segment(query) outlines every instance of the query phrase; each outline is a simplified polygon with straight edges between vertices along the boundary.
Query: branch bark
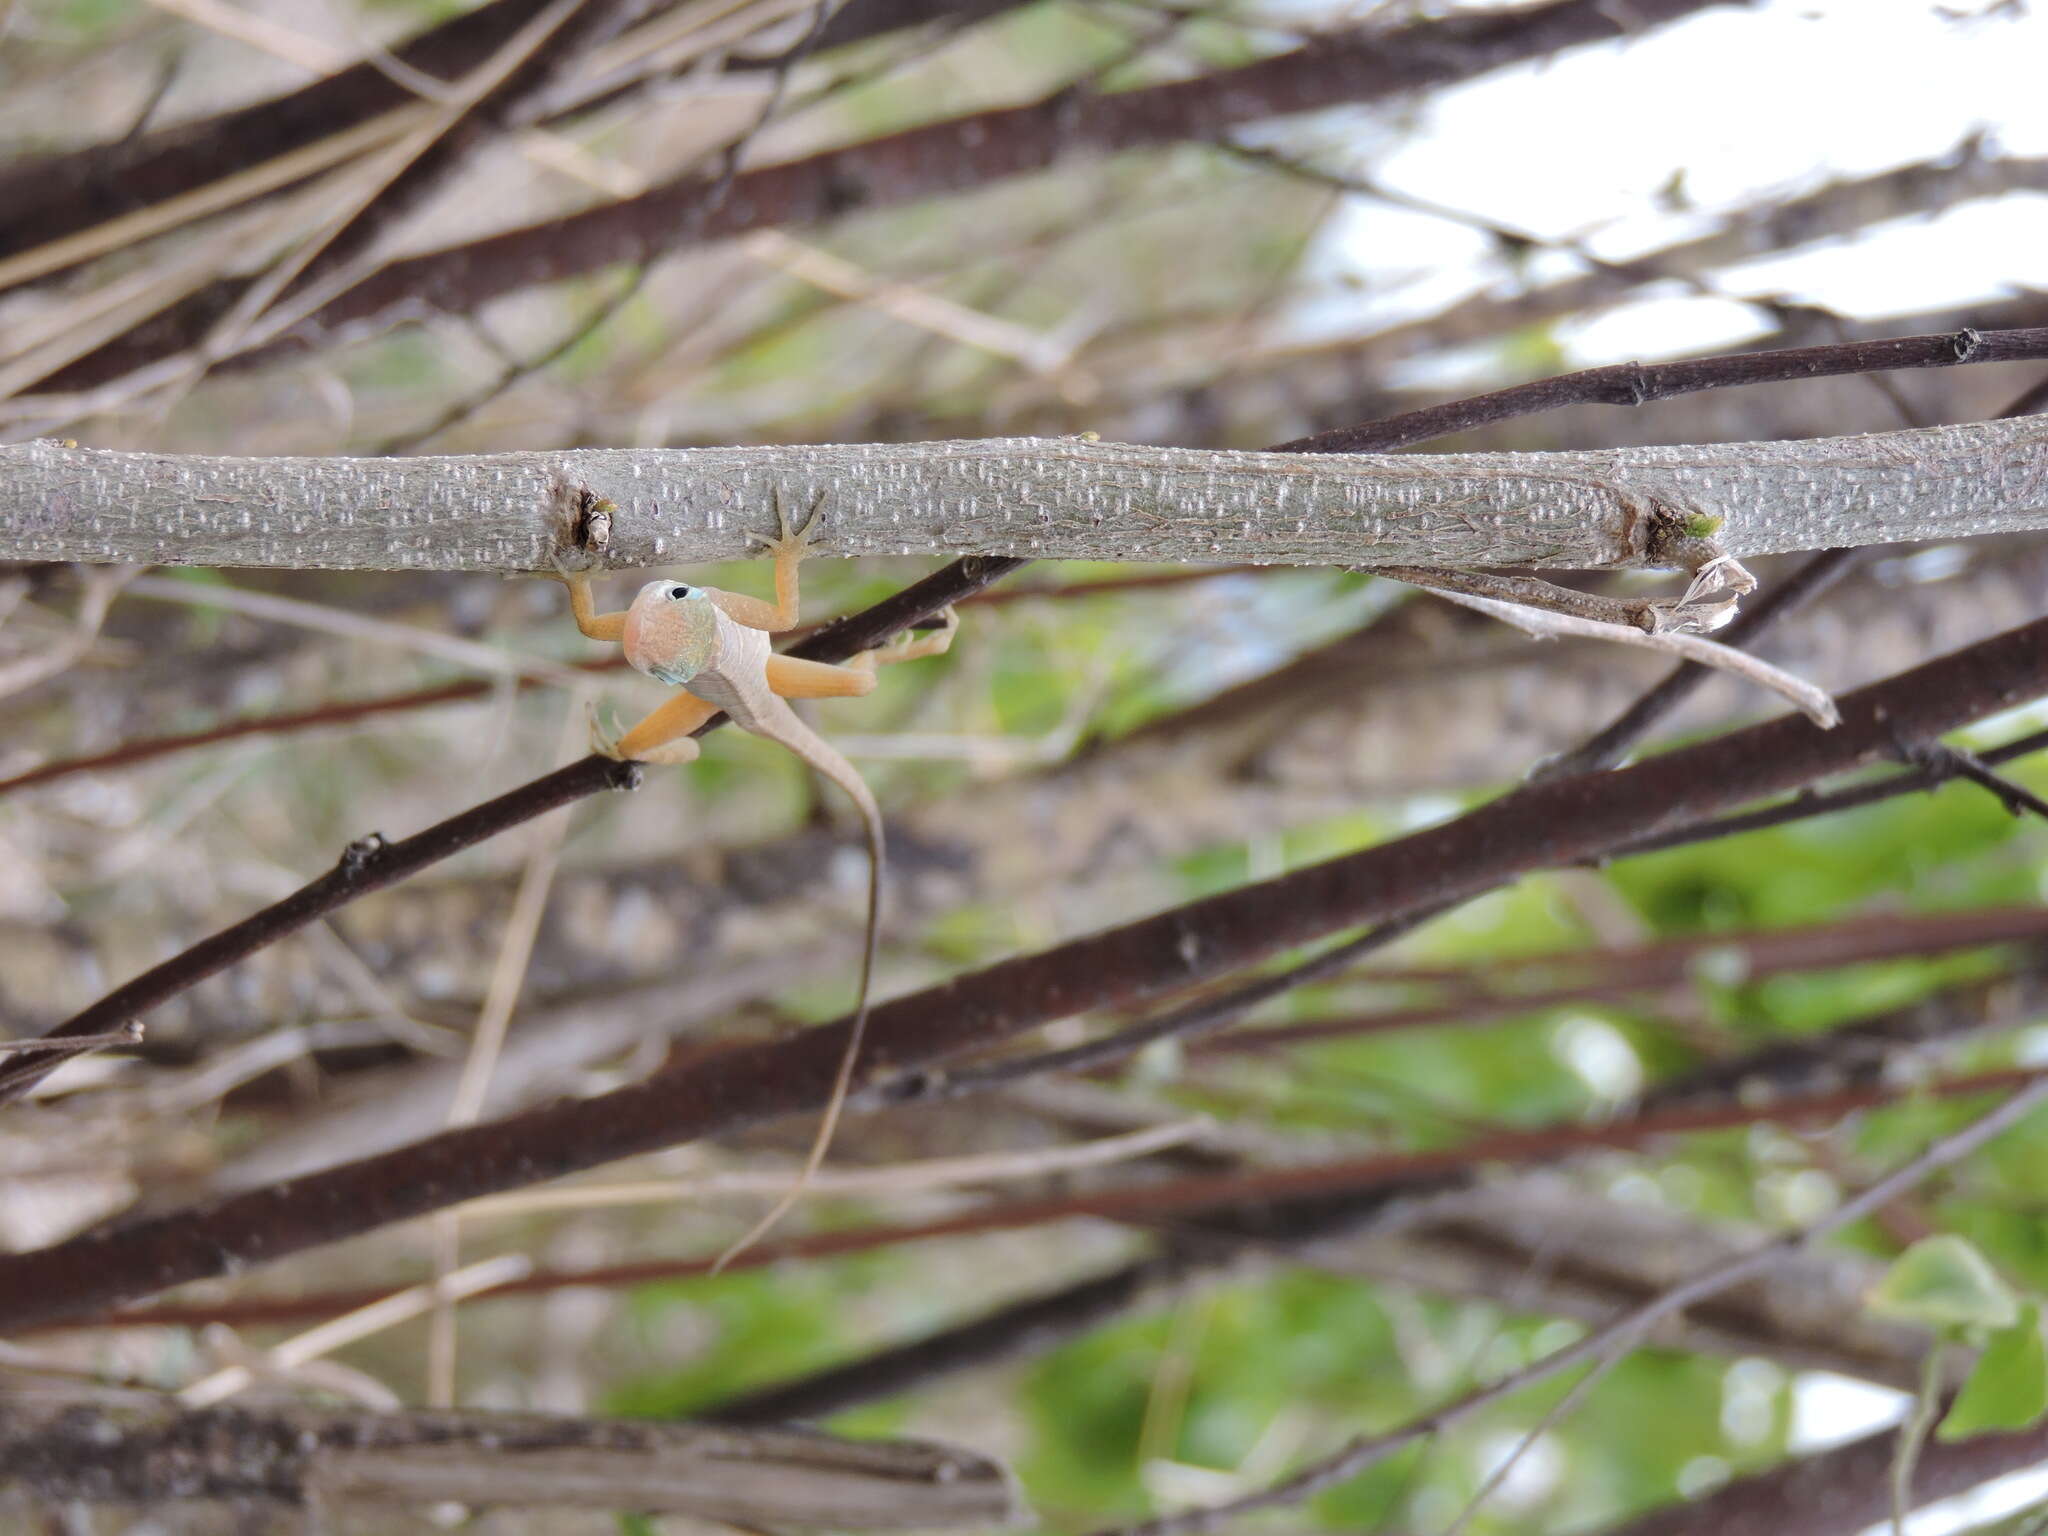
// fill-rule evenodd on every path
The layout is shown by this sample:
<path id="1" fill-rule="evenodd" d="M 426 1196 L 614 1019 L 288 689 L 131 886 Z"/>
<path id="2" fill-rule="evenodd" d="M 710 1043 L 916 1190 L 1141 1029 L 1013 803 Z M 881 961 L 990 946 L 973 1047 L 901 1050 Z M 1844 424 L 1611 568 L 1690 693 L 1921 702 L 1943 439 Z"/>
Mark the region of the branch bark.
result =
<path id="1" fill-rule="evenodd" d="M 918 1440 L 856 1442 L 807 1431 L 727 1428 L 473 1411 L 374 1413 L 287 1404 L 193 1410 L 172 1398 L 138 1391 L 85 1394 L 12 1393 L 0 1405 L 0 1462 L 26 1489 L 50 1499 L 156 1504 L 175 1499 L 266 1500 L 298 1504 L 350 1501 L 631 1509 L 686 1515 L 753 1528 L 783 1526 L 893 1530 L 1008 1525 L 1024 1514 L 1016 1488 L 1000 1463 L 969 1450 Z"/>
<path id="2" fill-rule="evenodd" d="M 0 560 L 540 572 L 579 550 L 579 507 L 586 493 L 614 503 L 603 563 L 630 566 L 736 559 L 775 528 L 774 497 L 799 505 L 831 495 L 826 527 L 835 555 L 929 552 L 1027 557 L 1217 562 L 1596 568 L 1695 564 L 1703 558 L 2018 531 L 2048 526 L 2048 425 L 2024 419 L 1800 442 L 1651 447 L 1548 454 L 1342 455 L 1210 451 L 1052 439 L 743 448 L 596 450 L 386 460 L 202 458 L 90 450 L 44 440 L 0 448 Z"/>

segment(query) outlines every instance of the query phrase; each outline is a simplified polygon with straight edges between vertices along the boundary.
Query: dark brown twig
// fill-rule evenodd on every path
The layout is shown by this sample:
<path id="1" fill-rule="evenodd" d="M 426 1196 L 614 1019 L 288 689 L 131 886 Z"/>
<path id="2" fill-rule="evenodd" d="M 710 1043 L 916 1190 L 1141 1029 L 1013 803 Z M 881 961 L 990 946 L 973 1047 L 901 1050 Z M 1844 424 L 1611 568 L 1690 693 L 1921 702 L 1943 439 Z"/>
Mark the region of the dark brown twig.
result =
<path id="1" fill-rule="evenodd" d="M 1462 899 L 1526 872 L 1602 856 L 1684 815 L 1700 817 L 1846 770 L 1890 751 L 1892 739 L 1927 740 L 2048 691 L 2048 620 L 2038 621 L 1842 697 L 1842 724 L 1825 732 L 1801 718 L 1776 719 L 1631 767 L 1527 788 L 1439 826 L 978 971 L 876 1007 L 868 1022 L 868 1083 L 883 1063 L 893 1072 L 921 1070 L 967 1050 L 986 1049 L 1059 1017 L 1130 1004 L 1227 974 L 1334 931 L 1402 918 L 1422 908 Z M 837 1075 L 851 1021 L 843 1019 L 773 1043 L 738 1047 L 618 1090 L 427 1138 L 394 1151 L 109 1232 L 0 1260 L 0 1328 L 88 1313 L 159 1290 L 622 1158 L 821 1107 Z M 869 612 L 858 623 L 889 634 L 919 615 Z M 844 643 L 852 623 L 818 637 Z"/>
<path id="2" fill-rule="evenodd" d="M 8 214 L 0 226 L 0 257 L 66 236 L 106 219 L 166 200 L 361 124 L 414 99 L 408 88 L 378 61 L 364 61 L 282 96 L 107 146 L 35 159 L 0 172 L 0 205 Z M 545 7 L 546 0 L 492 0 L 394 46 L 392 56 L 417 74 L 445 80 L 458 78 L 481 63 Z M 977 21 L 1013 7 L 1019 0 L 855 0 L 835 12 L 815 46 L 831 48 L 938 21 Z M 721 68 L 734 73 L 779 68 L 787 55 L 770 58 L 727 57 Z"/>
<path id="3" fill-rule="evenodd" d="M 2030 814 L 2048 820 L 2048 801 L 2007 777 L 1997 774 L 1980 756 L 1965 749 L 1937 742 L 1902 745 L 1899 755 L 1905 761 L 1933 775 L 1938 781 L 1954 777 L 1970 781 L 1989 791 L 2015 817 Z"/>
<path id="4" fill-rule="evenodd" d="M 375 833 L 351 845 L 336 868 L 291 895 L 148 970 L 49 1032 L 45 1038 L 59 1040 L 103 1033 L 359 897 L 403 880 L 432 864 L 544 813 L 603 790 L 634 787 L 640 779 L 638 766 L 591 755 L 394 844 Z M 794 654 L 820 660 L 844 660 L 889 638 L 1025 562 L 972 556 L 926 578 L 863 613 L 827 625 L 792 650 Z M 0 1105 L 19 1098 L 51 1070 L 47 1060 L 0 1061 Z"/>
<path id="5" fill-rule="evenodd" d="M 1553 0 L 1545 6 L 1463 14 L 1362 37 L 1331 37 L 1273 59 L 1188 80 L 1106 95 L 1071 97 L 1063 91 L 1040 103 L 931 124 L 742 175 L 716 211 L 707 210 L 705 182 L 693 176 L 668 182 L 640 196 L 384 266 L 310 317 L 294 334 L 306 341 L 419 306 L 463 314 L 504 293 L 765 228 L 816 223 L 856 208 L 880 208 L 1041 170 L 1078 155 L 1210 138 L 1242 123 L 1344 102 L 1365 102 L 1472 78 L 1488 71 L 1618 35 L 1609 0 Z M 236 300 L 235 286 L 209 286 L 158 319 L 73 362 L 33 386 L 45 390 L 82 390 L 106 383 L 195 345 Z M 1645 28 L 1735 0 L 1631 0 L 1630 24 Z M 249 364 L 272 355 L 283 342 L 242 354 Z"/>
<path id="6" fill-rule="evenodd" d="M 1274 452 L 1386 452 L 1543 410 L 1586 403 L 1635 406 L 1702 390 L 1781 380 L 2048 358 L 2048 327 L 1999 331 L 1967 331 L 1688 359 L 1656 364 L 1622 363 L 1560 375 L 1281 444 Z"/>
<path id="7" fill-rule="evenodd" d="M 1393 1199 L 1460 1185 L 1489 1168 L 1532 1165 L 1595 1150 L 1641 1150 L 1683 1136 L 1761 1124 L 1820 1125 L 1922 1095 L 1945 1099 L 2009 1092 L 2040 1080 L 2043 1070 L 2010 1068 L 1913 1083 L 1889 1081 L 1874 1073 L 1848 1087 L 1808 1085 L 1755 1104 L 1718 1089 L 1687 1102 L 1594 1122 L 1574 1121 L 1483 1136 L 1446 1148 L 1190 1175 L 1171 1180 L 1137 1179 L 1079 1192 L 991 1203 L 925 1222 L 838 1228 L 756 1246 L 725 1267 L 729 1272 L 862 1253 L 914 1242 L 1036 1227 L 1081 1216 L 1154 1226 L 1171 1217 L 1177 1235 L 1227 1251 L 1232 1242 L 1287 1243 L 1311 1241 L 1363 1224 Z M 35 1331 L 80 1319 L 80 1326 L 197 1325 L 217 1320 L 240 1326 L 292 1324 L 349 1311 L 389 1294 L 388 1288 L 348 1290 L 141 1308 L 97 1316 L 91 1303 L 69 1308 L 9 1297 L 0 1316 L 10 1331 Z M 580 1286 L 622 1288 L 710 1274 L 716 1259 L 707 1255 L 533 1271 L 476 1293 L 469 1303 Z M 0 1275 L 12 1280 L 42 1254 L 0 1257 Z"/>
<path id="8" fill-rule="evenodd" d="M 52 1030 L 44 1038 L 56 1044 L 106 1032 L 123 1020 L 142 1015 L 184 990 L 362 896 L 388 886 L 510 828 L 600 791 L 637 787 L 640 767 L 591 755 L 394 844 L 375 832 L 351 844 L 333 869 L 279 901 L 142 973 Z M 50 1072 L 53 1064 L 42 1056 L 0 1061 L 0 1105 L 19 1098 Z"/>
<path id="9" fill-rule="evenodd" d="M 211 745 L 252 736 L 283 736 L 377 717 L 492 697 L 501 684 L 490 679 L 466 679 L 439 685 L 354 700 L 338 701 L 301 710 L 236 719 L 195 731 L 138 739 L 89 755 L 55 759 L 0 780 L 0 796 L 79 774 L 127 767 Z M 1275 567 L 1185 568 L 1063 584 L 981 589 L 961 597 L 958 607 L 998 607 L 1022 601 L 1084 598 L 1178 586 L 1229 575 L 1267 574 Z M 623 657 L 616 655 L 571 664 L 594 674 L 625 669 Z M 539 679 L 523 674 L 508 683 L 522 692 L 543 685 Z M 820 626 L 811 625 L 794 632 L 800 636 L 812 633 Z"/>
<path id="10" fill-rule="evenodd" d="M 1802 792 L 1790 799 L 1752 811 L 1724 817 L 1704 818 L 1628 844 L 1615 852 L 1614 858 L 1652 852 L 1773 828 L 1814 817 L 1859 808 L 1938 786 L 1955 775 L 1947 761 L 1936 759 L 1911 771 L 1826 794 Z M 1980 760 L 1992 766 L 2048 749 L 2048 730 L 2032 732 L 1981 755 Z"/>

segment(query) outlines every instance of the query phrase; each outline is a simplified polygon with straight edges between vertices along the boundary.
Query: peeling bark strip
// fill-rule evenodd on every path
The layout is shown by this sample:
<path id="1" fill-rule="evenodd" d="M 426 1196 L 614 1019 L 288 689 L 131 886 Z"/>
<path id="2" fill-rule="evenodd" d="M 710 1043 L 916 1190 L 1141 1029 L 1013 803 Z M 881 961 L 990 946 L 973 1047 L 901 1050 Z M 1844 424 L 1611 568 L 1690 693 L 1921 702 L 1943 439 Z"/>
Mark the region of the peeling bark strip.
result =
<path id="1" fill-rule="evenodd" d="M 102 1392 L 77 1395 L 21 1393 L 0 1404 L 0 1465 L 27 1490 L 49 1499 L 155 1504 L 171 1499 L 264 1500 L 311 1505 L 330 1500 L 619 1509 L 682 1514 L 741 1525 L 907 1530 L 1014 1524 L 1023 1515 L 1017 1491 L 1002 1464 L 973 1451 L 922 1440 L 859 1442 L 801 1430 L 724 1428 L 467 1411 L 374 1413 L 286 1404 L 194 1410 L 157 1393 Z"/>
<path id="2" fill-rule="evenodd" d="M 2048 526 L 2048 421 L 2025 419 L 1832 439 L 1547 453 L 1412 455 L 1287 454 L 1162 448 L 1061 438 L 753 448 L 606 450 L 404 459 L 182 457 L 73 448 L 46 441 L 0 447 L 0 559 L 308 568 L 545 572 L 558 551 L 575 559 L 592 494 L 613 503 L 603 564 L 626 567 L 739 558 L 775 529 L 774 494 L 800 505 L 829 494 L 824 546 L 833 554 L 966 554 L 1185 562 L 1593 568 L 1687 563 L 1705 534 L 1734 556 L 2027 530 Z"/>

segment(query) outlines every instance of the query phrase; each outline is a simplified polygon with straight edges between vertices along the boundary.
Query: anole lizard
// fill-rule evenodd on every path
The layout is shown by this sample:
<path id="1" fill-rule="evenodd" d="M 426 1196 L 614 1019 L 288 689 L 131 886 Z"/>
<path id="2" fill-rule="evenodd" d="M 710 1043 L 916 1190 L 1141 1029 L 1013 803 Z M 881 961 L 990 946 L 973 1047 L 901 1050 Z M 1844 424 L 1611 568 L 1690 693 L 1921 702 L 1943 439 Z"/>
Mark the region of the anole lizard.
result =
<path id="1" fill-rule="evenodd" d="M 856 804 L 865 827 L 870 863 L 865 941 L 852 1028 L 821 1123 L 803 1169 L 781 1201 L 717 1261 L 721 1268 L 771 1228 L 793 1206 L 826 1154 L 851 1083 L 868 1015 L 885 857 L 884 827 L 874 798 L 854 767 L 801 720 L 785 700 L 866 695 L 874 690 L 876 666 L 941 654 L 949 648 L 958 623 L 951 609 L 945 610 L 943 629 L 836 665 L 775 654 L 768 637 L 796 626 L 799 612 L 798 570 L 819 524 L 820 496 L 801 529 L 793 529 L 780 494 L 776 496 L 779 537 L 748 536 L 768 550 L 774 561 L 775 603 L 737 593 L 665 580 L 645 584 L 625 612 L 595 613 L 588 572 L 559 567 L 579 630 L 589 638 L 620 643 L 628 663 L 642 673 L 682 690 L 613 742 L 594 734 L 593 747 L 607 756 L 656 764 L 683 764 L 698 758 L 700 748 L 691 734 L 722 710 L 739 727 L 780 744 L 841 787 Z"/>

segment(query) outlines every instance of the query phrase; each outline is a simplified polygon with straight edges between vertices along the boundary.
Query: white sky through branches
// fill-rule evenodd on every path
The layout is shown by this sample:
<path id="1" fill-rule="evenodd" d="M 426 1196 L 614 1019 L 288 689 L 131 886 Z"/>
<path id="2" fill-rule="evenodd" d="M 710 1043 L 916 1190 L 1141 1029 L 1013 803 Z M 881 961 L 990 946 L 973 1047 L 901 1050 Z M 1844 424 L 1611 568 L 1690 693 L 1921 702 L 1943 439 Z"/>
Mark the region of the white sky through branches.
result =
<path id="1" fill-rule="evenodd" d="M 1430 95 L 1408 123 L 1386 113 L 1333 112 L 1285 125 L 1259 140 L 1328 168 L 1360 172 L 1392 190 L 1550 241 L 1580 241 L 1601 258 L 1631 257 L 1710 231 L 1726 211 L 1942 155 L 1981 132 L 1987 154 L 2048 155 L 2048 98 L 2038 72 L 2048 53 L 2048 16 L 1990 12 L 1990 0 L 1958 0 L 1947 19 L 1933 0 L 1772 0 L 1764 5 L 1711 10 L 1620 44 L 1589 48 Z M 1555 332 L 1571 367 L 1738 344 L 1771 328 L 1769 318 L 1738 299 L 1764 295 L 1823 305 L 1852 318 L 1880 318 L 2048 288 L 2048 195 L 2016 194 L 1964 204 L 1931 220 L 1905 219 L 1716 275 L 1726 300 L 1687 293 L 1677 285 Z M 1324 291 L 1293 309 L 1284 326 L 1292 336 L 1347 334 L 1423 316 L 1473 293 L 1555 281 L 1584 269 L 1566 252 L 1538 251 L 1518 280 L 1482 231 L 1364 197 L 1347 197 L 1325 227 L 1303 273 Z M 1498 382 L 1488 359 L 1431 358 L 1388 384 L 1454 387 Z"/>

